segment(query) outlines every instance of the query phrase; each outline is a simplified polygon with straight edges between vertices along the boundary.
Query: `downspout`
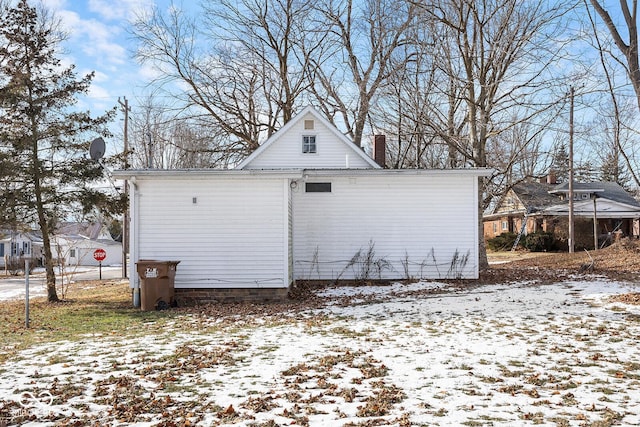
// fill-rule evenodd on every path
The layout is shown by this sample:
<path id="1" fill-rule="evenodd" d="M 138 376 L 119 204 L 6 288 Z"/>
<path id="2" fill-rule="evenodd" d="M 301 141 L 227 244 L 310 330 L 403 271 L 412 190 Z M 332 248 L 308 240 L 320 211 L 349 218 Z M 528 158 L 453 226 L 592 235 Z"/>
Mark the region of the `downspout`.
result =
<path id="1" fill-rule="evenodd" d="M 138 236 L 139 216 L 138 212 L 139 200 L 138 202 L 139 196 L 137 182 L 135 176 L 130 178 L 129 183 L 131 187 L 129 205 L 131 225 L 129 232 L 129 240 L 130 260 L 133 265 L 138 260 Z M 141 306 L 140 297 L 140 281 L 137 272 L 132 271 L 129 275 L 130 281 L 130 285 L 133 289 L 133 306 L 137 308 Z"/>
<path id="2" fill-rule="evenodd" d="M 593 206 L 593 223 L 594 245 L 594 250 L 598 251 L 598 230 L 597 209 L 597 205 L 596 198 L 597 200 L 597 196 L 594 192 L 594 194 L 592 194 Z"/>

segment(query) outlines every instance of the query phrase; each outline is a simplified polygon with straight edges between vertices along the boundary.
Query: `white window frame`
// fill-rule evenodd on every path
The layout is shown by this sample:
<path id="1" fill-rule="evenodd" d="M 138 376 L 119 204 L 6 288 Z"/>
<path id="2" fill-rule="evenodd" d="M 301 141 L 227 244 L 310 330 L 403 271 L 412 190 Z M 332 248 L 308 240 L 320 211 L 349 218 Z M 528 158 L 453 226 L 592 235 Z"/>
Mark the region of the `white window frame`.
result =
<path id="1" fill-rule="evenodd" d="M 317 154 L 317 140 L 316 135 L 303 135 L 302 138 L 302 153 L 305 154 Z"/>

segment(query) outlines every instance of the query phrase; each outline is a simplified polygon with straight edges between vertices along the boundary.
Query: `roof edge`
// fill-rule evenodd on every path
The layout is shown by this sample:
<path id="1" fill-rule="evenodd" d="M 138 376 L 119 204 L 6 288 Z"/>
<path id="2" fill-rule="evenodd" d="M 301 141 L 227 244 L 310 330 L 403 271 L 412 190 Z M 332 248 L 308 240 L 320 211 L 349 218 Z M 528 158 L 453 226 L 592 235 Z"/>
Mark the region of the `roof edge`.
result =
<path id="1" fill-rule="evenodd" d="M 307 105 L 304 109 L 297 114 L 282 127 L 278 130 L 254 151 L 237 165 L 235 169 L 243 169 L 277 140 L 279 139 L 280 135 L 285 133 L 302 119 L 307 114 L 311 114 L 333 133 L 338 137 L 338 139 L 351 149 L 358 156 L 362 158 L 372 169 L 383 169 L 371 157 L 367 155 L 361 147 L 357 146 L 338 130 L 335 125 L 330 122 L 324 117 L 311 105 Z"/>

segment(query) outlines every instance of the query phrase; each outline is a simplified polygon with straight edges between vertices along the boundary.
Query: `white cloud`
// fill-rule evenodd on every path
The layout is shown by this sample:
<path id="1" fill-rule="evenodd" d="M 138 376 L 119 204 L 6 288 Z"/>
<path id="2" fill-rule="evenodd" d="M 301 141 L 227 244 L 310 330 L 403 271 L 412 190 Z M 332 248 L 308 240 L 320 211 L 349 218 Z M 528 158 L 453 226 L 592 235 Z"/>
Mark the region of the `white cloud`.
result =
<path id="1" fill-rule="evenodd" d="M 140 11 L 145 10 L 153 6 L 154 1 L 148 0 L 89 0 L 89 9 L 107 20 L 126 20 L 131 19 L 137 15 Z"/>
<path id="2" fill-rule="evenodd" d="M 96 71 L 95 74 L 93 81 L 94 83 L 98 83 L 105 82 L 109 81 L 109 76 L 106 74 L 102 72 L 98 71 Z"/>
<path id="3" fill-rule="evenodd" d="M 82 26 L 78 30 L 79 35 L 86 41 L 79 40 L 82 50 L 89 56 L 96 58 L 98 63 L 111 64 L 124 64 L 127 60 L 127 51 L 125 46 L 121 42 L 117 40 L 117 36 L 120 32 L 120 28 L 104 25 L 106 24 L 93 20 L 82 22 Z"/>
<path id="4" fill-rule="evenodd" d="M 143 81 L 151 81 L 158 78 L 164 74 L 157 69 L 158 68 L 151 65 L 144 64 L 139 67 L 138 71 L 138 75 L 142 78 Z"/>
<path id="5" fill-rule="evenodd" d="M 107 89 L 95 84 L 92 84 L 87 95 L 91 98 L 103 99 L 107 99 L 112 97 L 108 90 Z"/>

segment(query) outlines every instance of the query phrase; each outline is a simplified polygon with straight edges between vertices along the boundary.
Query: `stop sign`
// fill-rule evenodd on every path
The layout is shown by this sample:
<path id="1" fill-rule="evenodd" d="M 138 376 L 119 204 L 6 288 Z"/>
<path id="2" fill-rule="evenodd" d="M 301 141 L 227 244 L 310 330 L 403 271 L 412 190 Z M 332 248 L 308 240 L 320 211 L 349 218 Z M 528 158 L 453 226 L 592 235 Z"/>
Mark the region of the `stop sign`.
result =
<path id="1" fill-rule="evenodd" d="M 95 250 L 93 254 L 94 259 L 101 262 L 101 261 L 105 260 L 107 255 L 105 250 L 100 248 L 99 248 Z"/>

